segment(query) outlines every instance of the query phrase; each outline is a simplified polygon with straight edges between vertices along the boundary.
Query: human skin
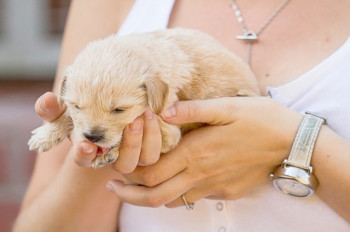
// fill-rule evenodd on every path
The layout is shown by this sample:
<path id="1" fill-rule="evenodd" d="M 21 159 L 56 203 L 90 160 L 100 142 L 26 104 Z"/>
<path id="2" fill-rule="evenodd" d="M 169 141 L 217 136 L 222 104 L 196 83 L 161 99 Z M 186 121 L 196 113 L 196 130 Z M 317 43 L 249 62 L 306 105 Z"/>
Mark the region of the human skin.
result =
<path id="1" fill-rule="evenodd" d="M 211 125 L 185 135 L 178 147 L 167 154 L 159 155 L 160 140 L 150 136 L 161 136 L 153 112 L 148 111 L 125 129 L 121 156 L 115 164 L 96 171 L 87 167 L 96 154 L 96 147 L 90 143 L 73 143 L 67 140 L 48 152 L 38 155 L 33 175 L 21 209 L 14 231 L 116 231 L 120 200 L 135 204 L 153 207 L 163 205 L 170 207 L 184 206 L 180 197 L 184 192 L 189 202 L 194 202 L 204 197 L 219 199 L 237 199 L 264 182 L 268 181 L 268 175 L 287 156 L 302 115 L 280 105 L 266 97 L 251 98 L 228 98 L 203 101 L 180 102 L 174 105 L 176 114 L 169 118 L 164 111 L 163 118 L 171 123 L 178 124 L 195 121 L 204 122 Z M 346 39 L 350 33 L 348 25 L 350 2 L 345 0 L 335 2 L 330 0 L 320 2 L 295 0 L 291 2 L 281 16 L 268 26 L 261 36 L 261 43 L 253 44 L 252 66 L 262 91 L 268 86 L 277 86 L 290 82 L 316 65 L 335 51 Z M 89 41 L 104 37 L 117 31 L 134 1 L 121 1 L 107 0 L 102 4 L 96 0 L 75 0 L 72 4 L 63 42 L 62 53 L 57 73 L 57 81 L 64 67 L 70 64 Z M 311 164 L 320 183 L 317 193 L 324 201 L 344 218 L 350 222 L 350 163 L 350 143 L 323 125 Z M 176 2 L 169 26 L 196 28 L 212 35 L 242 58 L 246 57 L 246 45 L 231 38 L 242 32 L 226 1 L 210 0 L 203 2 L 181 0 Z M 280 2 L 275 0 L 260 1 L 241 1 L 240 9 L 251 9 L 244 14 L 250 28 L 258 28 Z M 55 95 L 48 93 L 37 102 L 36 111 L 50 122 L 62 111 L 55 102 Z M 125 185 L 120 182 L 124 177 L 152 188 Z M 247 143 L 255 145 L 247 151 Z M 286 25 L 290 33 L 285 32 Z"/>

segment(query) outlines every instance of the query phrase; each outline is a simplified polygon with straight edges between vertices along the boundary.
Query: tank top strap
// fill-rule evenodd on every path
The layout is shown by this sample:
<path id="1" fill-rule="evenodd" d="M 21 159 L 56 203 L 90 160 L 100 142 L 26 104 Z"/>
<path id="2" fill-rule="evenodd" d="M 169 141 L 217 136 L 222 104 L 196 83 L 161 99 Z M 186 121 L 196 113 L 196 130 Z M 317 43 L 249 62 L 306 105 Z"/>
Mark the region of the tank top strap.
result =
<path id="1" fill-rule="evenodd" d="M 173 7 L 175 0 L 136 0 L 132 8 L 119 30 L 116 35 L 121 36 L 134 33 L 139 33 L 152 31 L 160 29 L 166 29 L 169 21 L 169 20 Z"/>

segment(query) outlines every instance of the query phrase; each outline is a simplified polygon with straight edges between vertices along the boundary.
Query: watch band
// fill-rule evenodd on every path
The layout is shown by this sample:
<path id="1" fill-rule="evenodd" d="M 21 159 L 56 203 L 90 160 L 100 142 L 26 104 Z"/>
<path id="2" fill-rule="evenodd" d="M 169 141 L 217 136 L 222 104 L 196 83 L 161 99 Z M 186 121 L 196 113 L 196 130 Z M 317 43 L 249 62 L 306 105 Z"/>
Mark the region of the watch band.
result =
<path id="1" fill-rule="evenodd" d="M 319 133 L 321 127 L 326 121 L 325 119 L 310 113 L 306 113 L 302 121 L 295 138 L 293 144 L 291 151 L 288 158 L 284 164 L 293 166 L 301 168 L 312 172 L 312 168 L 310 165 L 312 155 L 315 143 Z"/>

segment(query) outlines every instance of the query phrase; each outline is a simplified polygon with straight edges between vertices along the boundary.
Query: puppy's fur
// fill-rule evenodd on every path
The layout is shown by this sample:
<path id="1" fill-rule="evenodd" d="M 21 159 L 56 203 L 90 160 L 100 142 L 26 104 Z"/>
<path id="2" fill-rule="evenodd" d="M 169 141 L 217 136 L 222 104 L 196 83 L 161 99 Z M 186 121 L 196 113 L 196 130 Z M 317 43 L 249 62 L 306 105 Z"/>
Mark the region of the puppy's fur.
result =
<path id="1" fill-rule="evenodd" d="M 229 96 L 255 96 L 260 94 L 255 77 L 246 64 L 231 52 L 211 37 L 201 32 L 185 29 L 169 29 L 153 32 L 120 37 L 111 36 L 91 43 L 79 54 L 72 65 L 66 69 L 66 73 L 62 79 L 59 101 L 67 104 L 67 110 L 55 121 L 44 125 L 34 130 L 31 138 L 28 143 L 31 150 L 45 151 L 63 140 L 73 130 L 75 137 L 80 141 L 89 140 L 95 143 L 103 154 L 98 156 L 94 161 L 93 167 L 100 167 L 115 161 L 118 157 L 120 144 L 124 128 L 149 107 L 157 114 L 178 100 L 201 99 Z M 166 123 L 157 116 L 160 124 L 162 139 L 162 152 L 166 152 L 175 147 L 179 141 L 181 134 L 180 128 Z"/>

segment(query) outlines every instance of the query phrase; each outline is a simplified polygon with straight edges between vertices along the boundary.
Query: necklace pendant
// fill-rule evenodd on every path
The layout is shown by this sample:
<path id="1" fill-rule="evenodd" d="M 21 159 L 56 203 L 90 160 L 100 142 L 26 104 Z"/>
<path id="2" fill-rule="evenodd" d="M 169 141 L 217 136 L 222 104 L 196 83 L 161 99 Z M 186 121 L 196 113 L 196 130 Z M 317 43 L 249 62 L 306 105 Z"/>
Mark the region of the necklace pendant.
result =
<path id="1" fill-rule="evenodd" d="M 247 31 L 242 35 L 240 35 L 236 36 L 236 39 L 239 40 L 244 40 L 249 43 L 251 43 L 257 40 L 258 40 L 258 36 L 256 32 L 252 31 Z"/>

